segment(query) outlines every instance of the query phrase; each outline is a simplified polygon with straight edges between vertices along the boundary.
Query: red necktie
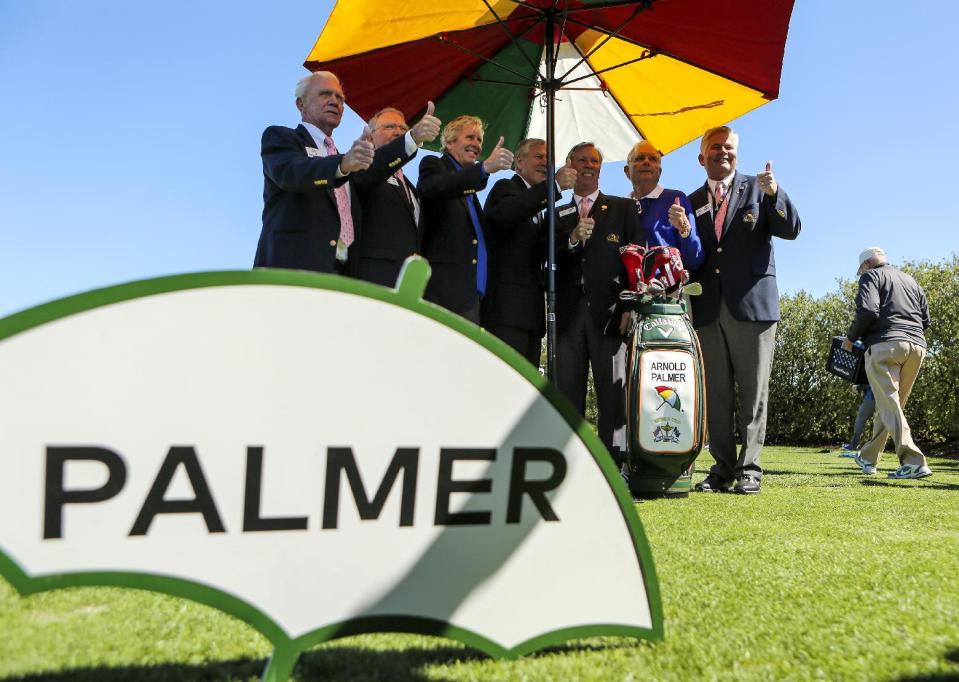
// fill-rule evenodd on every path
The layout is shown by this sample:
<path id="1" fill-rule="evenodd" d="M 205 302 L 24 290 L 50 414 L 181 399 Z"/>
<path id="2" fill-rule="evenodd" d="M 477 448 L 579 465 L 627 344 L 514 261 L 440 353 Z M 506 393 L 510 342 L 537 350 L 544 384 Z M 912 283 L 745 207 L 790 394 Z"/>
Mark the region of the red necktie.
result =
<path id="1" fill-rule="evenodd" d="M 348 248 L 354 240 L 354 227 L 352 218 L 349 192 L 346 183 L 338 187 L 334 188 L 334 196 L 340 220 L 340 239 Z M 331 137 L 327 136 L 324 140 L 324 144 L 327 150 L 327 154 L 331 156 L 338 153 Z"/>
<path id="2" fill-rule="evenodd" d="M 714 218 L 714 223 L 716 238 L 720 242 L 723 232 L 723 227 L 728 207 L 728 202 L 724 200 L 725 189 L 724 184 L 721 182 L 716 185 L 715 199 L 717 208 Z"/>

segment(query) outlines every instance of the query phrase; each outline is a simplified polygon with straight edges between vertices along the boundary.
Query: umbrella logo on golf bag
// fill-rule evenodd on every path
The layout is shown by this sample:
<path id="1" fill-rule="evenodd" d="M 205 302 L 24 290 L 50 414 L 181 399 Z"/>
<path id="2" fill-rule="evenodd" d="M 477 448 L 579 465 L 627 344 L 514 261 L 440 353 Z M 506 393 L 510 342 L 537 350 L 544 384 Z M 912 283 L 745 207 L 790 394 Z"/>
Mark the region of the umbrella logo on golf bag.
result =
<path id="1" fill-rule="evenodd" d="M 682 404 L 679 396 L 674 387 L 661 385 L 654 387 L 658 395 L 662 400 L 662 402 L 657 408 L 657 410 L 666 405 L 668 405 L 677 411 L 682 411 Z"/>

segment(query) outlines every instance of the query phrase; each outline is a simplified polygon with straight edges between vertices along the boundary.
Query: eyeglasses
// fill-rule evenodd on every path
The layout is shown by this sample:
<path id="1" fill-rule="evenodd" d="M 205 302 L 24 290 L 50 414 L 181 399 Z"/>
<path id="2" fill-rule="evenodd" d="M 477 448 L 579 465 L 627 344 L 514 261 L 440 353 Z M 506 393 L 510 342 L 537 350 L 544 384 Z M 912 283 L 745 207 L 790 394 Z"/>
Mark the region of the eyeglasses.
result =
<path id="1" fill-rule="evenodd" d="M 389 131 L 398 130 L 404 133 L 409 131 L 409 126 L 404 124 L 390 123 L 386 123 L 376 127 L 376 129 L 384 129 Z"/>

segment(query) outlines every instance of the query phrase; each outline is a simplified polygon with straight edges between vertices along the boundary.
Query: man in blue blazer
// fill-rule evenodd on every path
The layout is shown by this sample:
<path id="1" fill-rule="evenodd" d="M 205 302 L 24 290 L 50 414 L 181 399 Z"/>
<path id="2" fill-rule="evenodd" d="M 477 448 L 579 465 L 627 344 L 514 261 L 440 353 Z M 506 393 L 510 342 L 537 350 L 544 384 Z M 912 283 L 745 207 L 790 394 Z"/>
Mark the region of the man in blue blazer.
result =
<path id="1" fill-rule="evenodd" d="M 706 375 L 709 446 L 715 462 L 708 476 L 695 487 L 702 492 L 731 491 L 742 494 L 759 494 L 762 474 L 759 458 L 765 436 L 769 378 L 772 364 L 777 323 L 780 317 L 772 236 L 791 240 L 797 237 L 802 227 L 795 207 L 774 179 L 770 162 L 756 177 L 736 172 L 738 135 L 727 126 L 709 129 L 702 138 L 699 159 L 707 174 L 707 183 L 689 195 L 706 258 L 694 275 L 704 288 L 701 296 L 692 298 L 693 321 L 701 341 Z M 744 442 L 737 454 L 733 421 L 737 386 L 739 395 L 739 429 Z"/>
<path id="2" fill-rule="evenodd" d="M 375 154 L 368 129 L 344 155 L 339 153 L 331 137 L 342 118 L 345 99 L 338 77 L 329 72 L 316 72 L 302 79 L 296 86 L 296 104 L 303 122 L 295 129 L 272 125 L 263 132 L 261 147 L 264 178 L 264 196 L 263 223 L 253 266 L 345 273 L 349 270 L 349 248 L 358 235 L 362 215 L 358 203 L 353 201 L 347 184 L 353 174 L 375 166 L 385 179 L 390 173 L 388 163 L 396 157 L 409 158 L 399 141 L 393 148 L 385 148 Z"/>
<path id="3" fill-rule="evenodd" d="M 490 174 L 511 167 L 513 159 L 512 151 L 504 148 L 502 136 L 487 159 L 480 162 L 484 133 L 482 120 L 473 116 L 460 116 L 447 123 L 441 134 L 444 151 L 442 157 L 426 156 L 420 163 L 417 187 L 422 199 L 421 207 L 423 230 L 422 254 L 430 263 L 432 271 L 423 299 L 442 306 L 475 323 L 480 324 L 480 303 L 488 284 L 490 235 L 482 209 L 475 195 L 486 187 Z"/>

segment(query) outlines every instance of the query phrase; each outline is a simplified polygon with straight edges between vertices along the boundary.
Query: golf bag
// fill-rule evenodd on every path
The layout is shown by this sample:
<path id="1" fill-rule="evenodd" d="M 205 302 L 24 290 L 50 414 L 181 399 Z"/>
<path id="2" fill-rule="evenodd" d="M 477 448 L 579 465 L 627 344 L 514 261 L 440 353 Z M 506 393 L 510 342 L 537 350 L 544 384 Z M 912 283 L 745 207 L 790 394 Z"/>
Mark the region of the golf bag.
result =
<path id="1" fill-rule="evenodd" d="M 689 280 L 677 250 L 667 247 L 644 248 L 629 244 L 620 250 L 627 269 L 630 288 L 620 297 L 625 301 L 632 301 L 635 317 L 627 347 L 626 370 L 627 447 L 626 475 L 631 492 L 635 498 L 666 497 L 686 497 L 690 491 L 694 462 L 702 448 L 705 436 L 705 391 L 702 355 L 698 340 L 681 299 L 682 287 Z"/>

